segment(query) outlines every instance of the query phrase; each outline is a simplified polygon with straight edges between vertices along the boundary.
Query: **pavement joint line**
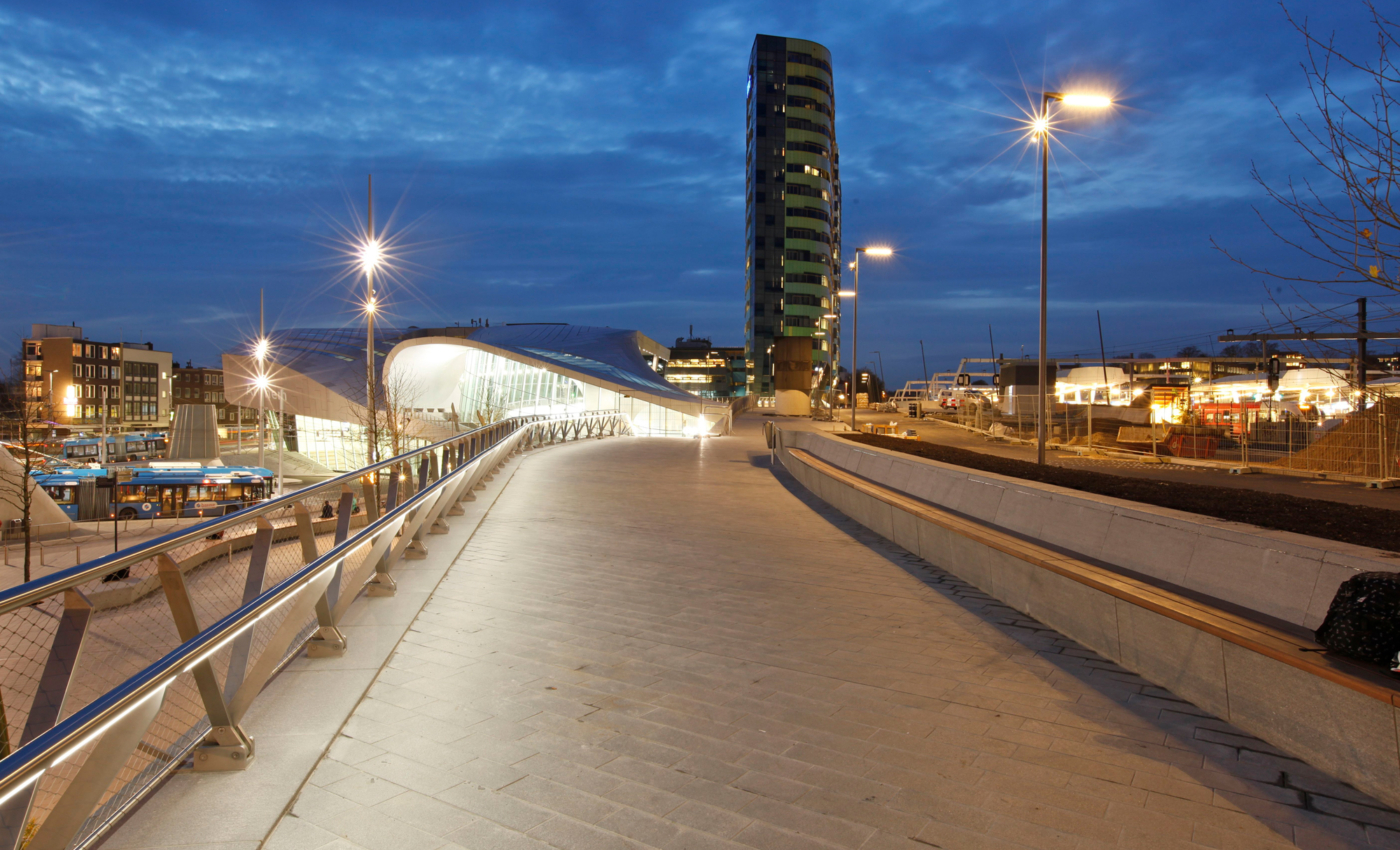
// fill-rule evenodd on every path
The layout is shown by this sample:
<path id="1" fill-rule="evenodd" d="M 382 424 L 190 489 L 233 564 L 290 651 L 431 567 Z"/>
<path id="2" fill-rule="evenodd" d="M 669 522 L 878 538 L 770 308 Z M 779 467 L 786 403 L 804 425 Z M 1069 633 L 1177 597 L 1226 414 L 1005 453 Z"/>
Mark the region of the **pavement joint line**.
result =
<path id="1" fill-rule="evenodd" d="M 810 670 L 774 663 L 770 660 L 741 656 L 710 649 L 701 649 L 648 637 L 647 640 L 659 645 L 688 651 L 692 653 L 704 653 L 711 656 L 754 664 L 759 664 L 779 670 L 807 675 L 820 675 L 833 680 L 886 692 L 914 696 L 925 696 L 917 692 L 870 684 L 831 673 L 813 674 Z M 480 601 L 472 603 L 475 607 L 522 616 L 558 625 L 575 625 L 570 621 L 491 605 Z M 1004 660 L 1014 657 L 1014 653 L 987 647 L 995 650 L 999 658 Z M 938 589 L 919 579 L 928 590 L 938 594 Z M 1035 620 L 1034 625 L 1046 631 L 1055 631 Z M 810 585 L 800 582 L 787 582 L 804 586 L 826 587 L 826 585 Z M 955 703 L 959 701 L 949 696 L 942 698 Z M 1062 672 L 1071 672 L 1062 667 Z"/>

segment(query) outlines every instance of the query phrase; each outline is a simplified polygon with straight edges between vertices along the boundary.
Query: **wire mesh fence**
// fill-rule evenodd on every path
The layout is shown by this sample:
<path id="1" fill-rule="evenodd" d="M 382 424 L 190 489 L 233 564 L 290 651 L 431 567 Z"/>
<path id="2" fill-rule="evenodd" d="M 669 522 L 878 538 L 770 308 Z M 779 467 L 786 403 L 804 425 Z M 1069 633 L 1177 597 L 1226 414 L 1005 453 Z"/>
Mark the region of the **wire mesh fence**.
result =
<path id="1" fill-rule="evenodd" d="M 227 756 L 230 726 L 271 674 L 315 638 L 335 634 L 336 613 L 383 575 L 381 587 L 392 588 L 387 569 L 512 451 L 547 442 L 627 431 L 627 418 L 612 414 L 588 414 L 564 418 L 533 417 L 493 425 L 382 464 L 371 473 L 344 476 L 218 520 L 211 521 L 0 594 L 0 756 L 0 848 L 81 847 L 92 840 L 193 751 L 212 748 Z M 131 685 L 210 636 L 219 638 L 192 663 L 183 662 L 137 694 Z M 313 592 L 270 599 L 293 585 Z M 131 736 L 130 747 L 118 747 L 123 734 Z"/>
<path id="2" fill-rule="evenodd" d="M 1138 455 L 1186 458 L 1230 467 L 1247 466 L 1268 471 L 1308 474 L 1368 481 L 1400 478 L 1400 399 L 1374 396 L 1350 412 L 1326 417 L 1288 405 L 1261 403 L 1207 403 L 1192 409 L 1177 422 L 1149 422 L 1152 412 L 1147 409 L 1053 403 L 1048 410 L 1046 439 L 1053 448 L 1093 448 Z M 997 439 L 1031 441 L 1037 440 L 1037 415 L 1033 409 L 1008 412 L 989 400 L 967 402 L 938 417 Z"/>

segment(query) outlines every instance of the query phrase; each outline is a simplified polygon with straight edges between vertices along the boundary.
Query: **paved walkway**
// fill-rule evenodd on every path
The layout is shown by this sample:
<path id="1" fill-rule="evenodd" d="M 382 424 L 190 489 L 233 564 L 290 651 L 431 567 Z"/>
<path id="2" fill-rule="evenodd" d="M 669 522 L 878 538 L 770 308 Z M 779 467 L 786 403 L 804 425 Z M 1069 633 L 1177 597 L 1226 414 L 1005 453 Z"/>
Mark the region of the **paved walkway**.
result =
<path id="1" fill-rule="evenodd" d="M 1394 813 L 1147 683 L 843 519 L 770 466 L 752 419 L 738 437 L 713 440 L 617 439 L 568 445 L 528 455 L 264 845 L 268 848 L 668 848 L 672 850 L 840 848 L 1219 848 L 1400 846 L 1400 822 Z"/>

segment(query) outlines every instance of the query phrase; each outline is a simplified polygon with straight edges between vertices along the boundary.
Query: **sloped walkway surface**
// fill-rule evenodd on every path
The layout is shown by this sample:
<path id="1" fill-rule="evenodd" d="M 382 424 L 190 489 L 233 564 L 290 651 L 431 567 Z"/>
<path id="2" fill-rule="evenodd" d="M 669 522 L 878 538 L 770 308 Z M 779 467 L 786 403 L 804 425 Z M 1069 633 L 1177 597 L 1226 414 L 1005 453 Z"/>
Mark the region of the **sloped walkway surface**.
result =
<path id="1" fill-rule="evenodd" d="M 613 439 L 547 450 L 528 456 L 264 846 L 268 848 L 686 848 L 849 848 L 1139 848 L 1400 847 L 1400 816 L 1125 671 L 856 526 L 816 500 L 770 463 L 753 422 L 742 423 L 740 436 L 713 440 Z"/>

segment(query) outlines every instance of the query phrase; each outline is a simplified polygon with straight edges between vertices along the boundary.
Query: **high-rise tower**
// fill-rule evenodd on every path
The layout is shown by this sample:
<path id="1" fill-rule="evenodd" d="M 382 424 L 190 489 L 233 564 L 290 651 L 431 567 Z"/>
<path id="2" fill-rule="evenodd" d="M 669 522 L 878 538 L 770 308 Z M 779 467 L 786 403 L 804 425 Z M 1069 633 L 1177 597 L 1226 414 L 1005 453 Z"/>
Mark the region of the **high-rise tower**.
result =
<path id="1" fill-rule="evenodd" d="M 767 396 L 775 395 L 775 338 L 802 338 L 810 344 L 812 367 L 834 362 L 835 336 L 828 314 L 839 314 L 840 238 L 840 192 L 838 152 L 835 138 L 833 81 L 829 50 L 815 42 L 757 34 L 751 51 L 747 100 L 746 261 L 746 350 L 748 393 Z M 803 348 L 787 342 L 784 358 Z M 789 369 L 797 361 L 784 360 Z"/>

